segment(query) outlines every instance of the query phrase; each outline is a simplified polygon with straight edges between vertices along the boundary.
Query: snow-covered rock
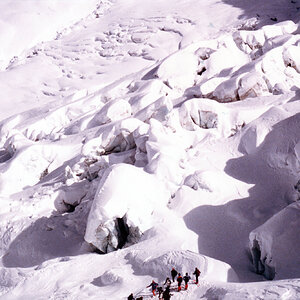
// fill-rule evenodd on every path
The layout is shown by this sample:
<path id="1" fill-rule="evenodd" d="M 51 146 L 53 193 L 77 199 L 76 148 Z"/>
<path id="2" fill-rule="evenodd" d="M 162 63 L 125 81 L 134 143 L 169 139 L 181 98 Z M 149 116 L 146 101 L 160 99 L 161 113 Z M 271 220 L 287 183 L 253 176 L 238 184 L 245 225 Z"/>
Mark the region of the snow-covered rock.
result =
<path id="1" fill-rule="evenodd" d="M 163 96 L 166 96 L 171 93 L 171 89 L 164 84 L 161 80 L 157 79 L 149 79 L 151 80 L 134 82 L 129 85 L 130 97 L 128 101 L 132 108 L 132 113 L 133 115 L 141 111 L 159 99 Z"/>
<path id="2" fill-rule="evenodd" d="M 165 97 L 162 97 L 150 104 L 144 108 L 134 115 L 134 117 L 140 120 L 148 123 L 151 118 L 157 119 L 158 121 L 163 122 L 167 120 L 167 117 L 173 108 L 173 105 L 171 100 Z"/>
<path id="3" fill-rule="evenodd" d="M 96 122 L 100 125 L 106 124 L 112 122 L 127 118 L 131 116 L 131 108 L 130 104 L 126 101 L 122 99 L 121 100 L 117 100 L 111 101 L 105 104 L 95 116 L 91 122 Z"/>
<path id="4" fill-rule="evenodd" d="M 264 33 L 262 30 L 254 30 L 250 31 L 242 30 L 238 30 L 240 31 L 236 31 L 233 35 L 235 41 L 240 49 L 247 53 L 249 53 L 253 50 L 259 48 L 263 46 L 265 42 L 265 38 Z"/>
<path id="5" fill-rule="evenodd" d="M 227 77 L 213 77 L 202 83 L 201 82 L 199 88 L 202 96 L 207 98 L 212 97 L 213 93 L 217 86 L 218 86 L 222 83 L 227 80 Z"/>
<path id="6" fill-rule="evenodd" d="M 75 208 L 81 201 L 87 193 L 87 188 L 86 183 L 83 181 L 79 183 L 75 183 L 70 186 L 65 186 L 58 189 L 51 195 L 51 199 L 55 200 L 54 201 L 54 204 L 57 210 L 62 213 L 67 212 L 72 212 Z"/>
<path id="7" fill-rule="evenodd" d="M 177 132 L 171 128 L 165 127 L 158 121 L 154 119 L 150 119 L 149 136 L 146 145 L 147 157 L 148 163 L 145 168 L 149 173 L 154 174 L 161 182 L 165 184 L 167 188 L 171 193 L 177 190 L 181 183 L 185 172 L 183 165 L 186 158 L 186 149 L 190 147 L 191 143 L 191 137 L 179 128 Z"/>
<path id="8" fill-rule="evenodd" d="M 239 76 L 235 76 L 223 82 L 219 85 L 217 86 L 212 95 L 213 98 L 220 102 L 230 102 L 238 100 L 238 94 L 239 80 Z"/>
<path id="9" fill-rule="evenodd" d="M 213 128 L 217 128 L 218 124 L 218 106 L 216 102 L 206 99 L 200 98 L 202 99 L 192 99 L 187 101 L 181 106 L 179 110 L 179 114 L 180 120 L 182 127 L 188 130 L 194 130 L 198 127 L 206 129 Z"/>
<path id="10" fill-rule="evenodd" d="M 198 67 L 198 60 L 196 56 L 193 52 L 188 51 L 188 46 L 186 49 L 177 52 L 173 54 L 167 58 L 159 65 L 155 75 L 168 85 L 171 89 L 175 88 L 183 90 L 194 85 L 196 75 Z"/>
<path id="11" fill-rule="evenodd" d="M 106 286 L 110 286 L 114 284 L 121 283 L 123 281 L 121 277 L 113 270 L 109 270 L 105 272 L 99 277 L 99 281 L 100 279 L 102 285 Z"/>
<path id="12" fill-rule="evenodd" d="M 23 146 L 18 149 L 16 147 L 16 141 L 14 141 L 13 149 L 15 149 L 14 158 L 13 160 L 9 160 L 7 164 L 0 166 L 1 173 L 0 176 L 0 188 L 2 194 L 13 193 L 19 192 L 24 188 L 38 183 L 46 175 L 57 168 L 63 165 L 66 158 L 75 156 L 79 153 L 79 149 L 76 144 L 71 147 L 67 147 L 63 144 L 54 146 L 48 143 L 42 144 L 32 144 L 24 143 Z M 11 178 L 15 178 L 12 182 Z"/>
<path id="13" fill-rule="evenodd" d="M 250 61 L 249 57 L 237 47 L 234 41 L 231 37 L 226 37 L 220 44 L 216 52 L 211 53 L 209 58 L 204 61 L 204 65 L 206 70 L 203 74 L 204 78 L 208 79 L 216 76 L 221 77 L 225 77 L 233 73 L 236 69 Z"/>
<path id="14" fill-rule="evenodd" d="M 285 50 L 283 54 L 283 58 L 286 65 L 295 68 L 298 73 L 300 73 L 300 46 L 294 46 L 292 45 Z"/>
<path id="15" fill-rule="evenodd" d="M 273 25 L 267 25 L 262 27 L 262 32 L 263 30 L 266 39 L 269 39 L 273 37 L 285 34 L 289 34 L 295 32 L 299 26 L 290 20 L 282 22 L 281 22 L 280 22 Z"/>
<path id="16" fill-rule="evenodd" d="M 264 56 L 262 60 L 261 66 L 262 70 L 266 77 L 268 85 L 270 90 L 277 84 L 285 82 L 284 81 L 284 76 L 282 76 L 286 67 L 283 60 L 282 53 L 282 49 L 280 46 L 279 48 L 275 48 L 267 52 Z"/>
<path id="17" fill-rule="evenodd" d="M 243 100 L 247 98 L 252 98 L 260 96 L 267 95 L 269 92 L 268 87 L 265 81 L 261 75 L 257 72 L 250 72 L 241 78 L 239 82 L 239 86 L 237 91 L 239 99 Z"/>
<path id="18" fill-rule="evenodd" d="M 134 118 L 130 118 L 121 120 L 101 126 L 95 135 L 96 136 L 89 139 L 82 147 L 82 155 L 87 156 L 93 157 L 94 156 L 98 156 L 106 152 L 117 152 L 129 150 L 135 146 L 134 140 L 132 136 L 133 131 L 137 129 L 143 123 L 139 120 Z"/>
<path id="19" fill-rule="evenodd" d="M 264 224 L 252 231 L 249 236 L 250 240 L 250 248 L 253 260 L 255 271 L 264 275 L 268 279 L 279 279 L 288 274 L 291 276 L 299 276 L 299 272 L 298 267 L 300 262 L 299 258 L 300 242 L 298 231 L 300 224 L 300 207 L 298 201 L 288 206 L 271 218 Z"/>
<path id="20" fill-rule="evenodd" d="M 147 173 L 141 169 L 130 165 L 123 164 L 119 164 L 111 167 L 106 171 L 101 180 L 92 205 L 87 224 L 85 236 L 85 240 L 93 245 L 103 252 L 108 252 L 114 249 L 121 248 L 120 243 L 124 244 L 128 241 L 138 241 L 140 235 L 154 224 L 155 218 L 154 210 L 162 210 L 168 202 L 169 195 L 161 183 L 152 175 Z M 121 229 L 121 222 L 123 222 L 123 229 Z M 121 242 L 122 238 L 126 240 Z M 114 185 L 117 181 L 117 186 Z"/>

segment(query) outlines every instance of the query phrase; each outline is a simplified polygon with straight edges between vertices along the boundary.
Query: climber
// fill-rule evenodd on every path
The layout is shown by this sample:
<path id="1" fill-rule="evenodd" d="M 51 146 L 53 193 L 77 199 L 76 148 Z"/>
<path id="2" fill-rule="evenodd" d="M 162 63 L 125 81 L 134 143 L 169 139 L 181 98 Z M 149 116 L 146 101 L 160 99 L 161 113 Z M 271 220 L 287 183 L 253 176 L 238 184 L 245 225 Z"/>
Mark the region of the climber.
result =
<path id="1" fill-rule="evenodd" d="M 180 273 L 178 273 L 177 281 L 178 283 L 178 292 L 182 291 L 181 290 L 181 284 L 183 279 Z"/>
<path id="2" fill-rule="evenodd" d="M 183 278 L 183 279 L 185 283 L 185 290 L 189 289 L 188 288 L 188 283 L 191 278 L 188 274 L 187 272 L 186 274 Z"/>
<path id="3" fill-rule="evenodd" d="M 154 297 L 156 295 L 155 292 L 158 285 L 153 279 L 152 282 L 146 287 L 150 287 L 151 285 L 151 289 Z"/>
<path id="4" fill-rule="evenodd" d="M 158 298 L 161 299 L 161 296 L 163 292 L 163 289 L 160 285 L 157 289 L 158 294 Z"/>
<path id="5" fill-rule="evenodd" d="M 170 300 L 172 294 L 170 294 L 170 289 L 168 286 L 163 293 L 163 300 Z"/>
<path id="6" fill-rule="evenodd" d="M 133 294 L 131 293 L 128 297 L 127 299 L 130 300 L 134 300 Z"/>
<path id="7" fill-rule="evenodd" d="M 196 282 L 194 283 L 198 284 L 198 277 L 199 277 L 201 273 L 199 269 L 196 267 L 195 266 L 195 270 L 193 274 L 193 276 L 194 274 L 196 278 Z"/>
<path id="8" fill-rule="evenodd" d="M 175 277 L 177 276 L 178 272 L 173 268 L 172 267 L 171 274 L 173 282 L 175 281 Z"/>
<path id="9" fill-rule="evenodd" d="M 167 277 L 165 281 L 164 285 L 167 285 L 165 286 L 170 288 L 171 284 L 171 281 L 169 277 Z"/>

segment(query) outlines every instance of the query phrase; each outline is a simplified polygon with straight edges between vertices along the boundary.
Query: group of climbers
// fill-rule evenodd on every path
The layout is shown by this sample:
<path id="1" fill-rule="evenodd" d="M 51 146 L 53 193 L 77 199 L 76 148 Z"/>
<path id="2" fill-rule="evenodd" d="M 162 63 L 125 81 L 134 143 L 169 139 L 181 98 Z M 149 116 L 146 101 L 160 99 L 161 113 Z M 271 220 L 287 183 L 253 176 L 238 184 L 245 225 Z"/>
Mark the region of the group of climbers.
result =
<path id="1" fill-rule="evenodd" d="M 156 292 L 158 293 L 158 297 L 159 299 L 168 300 L 170 299 L 172 295 L 170 292 L 171 285 L 171 281 L 169 277 L 167 277 L 164 284 L 162 284 L 166 287 L 165 290 L 160 286 L 153 280 L 152 281 L 147 287 L 151 287 L 151 289 L 153 296 L 156 296 Z M 180 293 L 183 280 L 185 284 L 184 289 L 187 290 L 188 288 L 188 284 L 191 278 L 187 272 L 182 278 L 181 274 L 176 271 L 175 268 L 172 268 L 171 273 L 171 277 L 173 281 L 173 282 L 177 281 L 178 285 L 177 291 Z M 201 273 L 199 269 L 196 267 L 193 273 L 194 276 L 195 274 L 195 283 L 198 284 L 198 279 Z M 130 300 L 134 300 L 133 294 L 130 294 L 128 298 L 126 299 Z M 136 298 L 136 300 L 141 300 L 144 298 L 142 297 L 138 297 L 140 298 Z"/>
<path id="2" fill-rule="evenodd" d="M 158 293 L 158 297 L 159 299 L 168 300 L 170 299 L 172 294 L 171 295 L 170 290 L 171 282 L 169 278 L 167 278 L 164 284 L 166 287 L 164 291 L 163 288 L 164 287 L 158 286 L 158 282 L 157 284 L 153 279 L 152 282 L 146 287 L 151 287 L 152 292 L 153 296 L 156 296 L 156 292 Z"/>
<path id="3" fill-rule="evenodd" d="M 179 273 L 173 268 L 172 267 L 171 274 L 173 282 L 175 282 L 175 279 L 177 275 L 178 291 L 181 291 L 181 285 L 183 280 L 185 283 L 185 290 L 189 289 L 188 288 L 188 282 L 189 282 L 191 278 L 188 273 L 184 274 L 186 275 L 182 277 L 180 273 Z M 194 274 L 196 279 L 195 283 L 198 284 L 198 279 L 201 273 L 199 269 L 196 266 L 194 273 L 193 271 L 193 276 Z"/>

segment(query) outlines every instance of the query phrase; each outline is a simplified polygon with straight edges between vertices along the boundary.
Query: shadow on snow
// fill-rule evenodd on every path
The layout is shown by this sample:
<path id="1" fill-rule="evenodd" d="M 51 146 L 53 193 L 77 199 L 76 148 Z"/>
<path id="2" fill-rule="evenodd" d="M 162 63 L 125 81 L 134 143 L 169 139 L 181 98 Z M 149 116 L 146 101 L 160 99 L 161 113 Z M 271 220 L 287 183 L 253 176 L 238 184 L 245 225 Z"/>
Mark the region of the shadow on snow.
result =
<path id="1" fill-rule="evenodd" d="M 300 0 L 284 0 L 266 1 L 262 0 L 258 2 L 257 0 L 250 0 L 246 1 L 242 0 L 222 0 L 222 2 L 234 7 L 242 9 L 242 13 L 239 18 L 242 19 L 257 18 L 258 23 L 257 29 L 264 25 L 270 24 L 274 24 L 278 22 L 289 20 L 293 20 L 295 23 L 300 21 Z"/>
<path id="2" fill-rule="evenodd" d="M 199 206 L 188 213 L 184 218 L 187 227 L 197 233 L 199 237 L 198 241 L 199 253 L 206 255 L 225 262 L 231 265 L 237 273 L 241 282 L 262 280 L 262 278 L 253 273 L 253 269 L 249 257 L 249 233 L 256 228 L 265 222 L 276 213 L 288 205 L 290 201 L 287 196 L 287 193 L 298 180 L 289 170 L 289 166 L 284 163 L 286 155 L 294 153 L 293 147 L 300 139 L 300 113 L 299 113 L 274 125 L 272 129 L 265 138 L 262 144 L 251 153 L 228 161 L 225 168 L 225 172 L 231 176 L 241 181 L 254 185 L 249 191 L 249 197 L 241 199 L 235 199 L 223 205 L 217 206 L 213 206 L 207 205 Z M 276 161 L 282 158 L 282 165 L 276 168 L 272 162 L 274 155 L 277 155 Z M 300 271 L 295 276 L 300 277 Z"/>
<path id="3" fill-rule="evenodd" d="M 85 227 L 85 224 L 80 224 L 83 230 L 78 230 L 74 224 L 66 223 L 67 217 L 66 215 L 53 215 L 48 218 L 47 217 L 43 217 L 37 220 L 17 236 L 2 259 L 3 265 L 8 268 L 19 267 L 32 267 L 40 264 L 50 259 L 61 257 L 70 256 L 78 254 L 84 241 L 83 236 L 83 231 Z"/>

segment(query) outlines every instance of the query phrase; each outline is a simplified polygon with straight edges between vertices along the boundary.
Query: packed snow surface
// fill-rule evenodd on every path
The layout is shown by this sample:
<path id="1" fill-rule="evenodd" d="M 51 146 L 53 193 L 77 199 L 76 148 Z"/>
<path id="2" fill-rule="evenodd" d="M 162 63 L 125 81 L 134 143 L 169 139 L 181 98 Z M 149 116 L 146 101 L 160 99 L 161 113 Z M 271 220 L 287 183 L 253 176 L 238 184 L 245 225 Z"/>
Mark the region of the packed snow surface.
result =
<path id="1" fill-rule="evenodd" d="M 136 297 L 151 298 L 151 290 L 147 287 L 153 279 L 162 286 L 173 267 L 182 274 L 189 273 L 192 278 L 188 290 L 176 292 L 176 282 L 171 285 L 172 299 L 300 299 L 300 293 L 300 205 L 300 36 L 299 23 L 300 1 L 231 1 L 160 0 L 150 1 L 125 0 L 31 1 L 5 0 L 0 3 L 0 90 L 1 99 L 0 124 L 0 299 L 126 299 L 131 292 Z M 197 286 L 193 273 L 196 266 L 202 272 Z"/>

